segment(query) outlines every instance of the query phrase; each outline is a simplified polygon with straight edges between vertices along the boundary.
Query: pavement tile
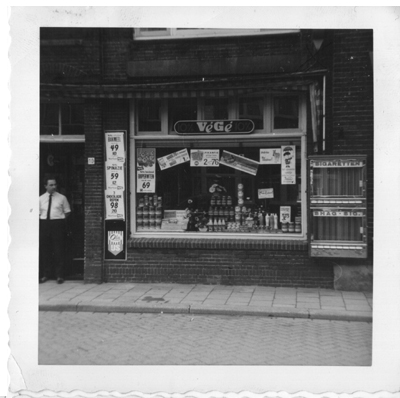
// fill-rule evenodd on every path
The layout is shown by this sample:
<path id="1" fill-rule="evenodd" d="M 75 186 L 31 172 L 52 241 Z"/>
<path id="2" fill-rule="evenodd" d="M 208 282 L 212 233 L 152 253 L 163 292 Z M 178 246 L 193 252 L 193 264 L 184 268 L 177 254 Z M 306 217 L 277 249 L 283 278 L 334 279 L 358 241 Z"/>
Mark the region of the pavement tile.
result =
<path id="1" fill-rule="evenodd" d="M 203 303 L 203 304 L 209 306 L 207 305 L 214 306 L 220 305 L 222 306 L 226 304 L 226 300 L 224 299 L 220 300 L 216 299 L 206 299 Z"/>
<path id="2" fill-rule="evenodd" d="M 319 303 L 320 301 L 319 297 L 297 297 L 297 302 L 303 302 L 308 303 L 306 302 L 313 303 Z"/>
<path id="3" fill-rule="evenodd" d="M 321 304 L 321 309 L 325 310 L 342 311 L 342 312 L 346 310 L 344 306 L 325 305 Z"/>
<path id="4" fill-rule="evenodd" d="M 351 311 L 366 311 L 371 312 L 371 307 L 367 306 L 356 306 L 350 305 L 352 306 L 346 306 L 346 310 Z"/>
<path id="5" fill-rule="evenodd" d="M 274 302 L 272 306 L 275 307 L 280 307 L 291 308 L 295 308 L 296 305 L 295 304 L 291 304 L 277 303 Z"/>
<path id="6" fill-rule="evenodd" d="M 248 306 L 248 301 L 230 301 L 228 300 L 226 304 L 226 305 L 239 306 Z"/>
<path id="7" fill-rule="evenodd" d="M 319 303 L 301 302 L 297 302 L 296 307 L 297 308 L 308 308 L 319 309 L 321 308 L 319 304 Z"/>
<path id="8" fill-rule="evenodd" d="M 344 301 L 346 305 L 359 305 L 368 304 L 368 301 L 365 299 L 361 300 L 347 299 L 345 297 Z"/>
<path id="9" fill-rule="evenodd" d="M 251 300 L 251 296 L 234 296 L 232 295 L 228 297 L 228 300 L 241 301 L 249 301 Z"/>
<path id="10" fill-rule="evenodd" d="M 249 304 L 249 306 L 253 306 L 268 307 L 272 307 L 272 299 L 271 301 L 263 300 L 251 300 Z"/>

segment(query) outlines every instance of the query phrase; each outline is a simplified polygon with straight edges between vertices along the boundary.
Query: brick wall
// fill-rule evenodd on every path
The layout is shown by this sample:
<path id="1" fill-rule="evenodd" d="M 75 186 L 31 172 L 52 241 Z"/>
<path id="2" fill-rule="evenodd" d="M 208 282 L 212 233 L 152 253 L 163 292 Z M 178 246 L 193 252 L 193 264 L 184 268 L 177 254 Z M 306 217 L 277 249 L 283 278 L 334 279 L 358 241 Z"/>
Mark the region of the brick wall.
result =
<path id="1" fill-rule="evenodd" d="M 103 54 L 103 83 L 113 82 L 117 83 L 122 82 L 127 80 L 127 64 L 129 48 L 133 40 L 133 29 L 102 29 L 103 46 L 102 50 Z"/>
<path id="2" fill-rule="evenodd" d="M 332 124 L 328 125 L 327 133 L 331 138 L 331 154 L 367 154 L 367 181 L 368 231 L 369 261 L 372 261 L 373 245 L 373 152 L 374 139 L 373 118 L 373 73 L 370 52 L 373 48 L 373 30 L 339 30 L 334 32 L 333 41 L 332 88 Z"/>
<path id="3" fill-rule="evenodd" d="M 104 164 L 102 112 L 102 105 L 100 101 L 85 103 L 84 115 L 85 119 L 85 196 L 85 251 L 84 278 L 85 282 L 98 283 L 102 282 L 103 246 L 103 235 L 104 201 L 103 186 Z M 95 165 L 89 165 L 87 159 L 91 157 L 95 159 Z"/>
<path id="4" fill-rule="evenodd" d="M 333 270 L 331 265 L 317 265 L 308 256 L 308 251 L 303 251 L 245 250 L 163 249 L 129 249 L 127 263 L 106 263 L 107 282 L 160 282 L 193 283 L 234 285 L 254 285 L 333 288 Z"/>
<path id="5" fill-rule="evenodd" d="M 308 56 L 302 34 L 300 33 L 281 35 L 269 35 L 236 37 L 200 38 L 176 40 L 133 41 L 130 47 L 128 66 L 128 74 L 133 78 L 142 78 L 151 77 L 152 82 L 158 78 L 172 76 L 189 76 L 227 75 L 279 73 L 298 71 L 299 67 L 303 64 Z"/>
<path id="6" fill-rule="evenodd" d="M 298 241 L 277 241 L 228 239 L 230 240 L 187 239 L 170 238 L 166 237 L 161 239 L 149 238 L 134 238 L 129 243 L 127 262 L 105 261 L 105 282 L 163 282 L 216 284 L 239 285 L 255 285 L 333 288 L 333 266 L 331 262 L 316 261 L 308 257 L 308 246 L 306 242 Z"/>
<path id="7" fill-rule="evenodd" d="M 40 33 L 41 43 L 40 56 L 41 82 L 77 82 L 81 81 L 86 83 L 99 81 L 101 73 L 99 33 L 98 29 L 60 28 L 42 28 Z"/>

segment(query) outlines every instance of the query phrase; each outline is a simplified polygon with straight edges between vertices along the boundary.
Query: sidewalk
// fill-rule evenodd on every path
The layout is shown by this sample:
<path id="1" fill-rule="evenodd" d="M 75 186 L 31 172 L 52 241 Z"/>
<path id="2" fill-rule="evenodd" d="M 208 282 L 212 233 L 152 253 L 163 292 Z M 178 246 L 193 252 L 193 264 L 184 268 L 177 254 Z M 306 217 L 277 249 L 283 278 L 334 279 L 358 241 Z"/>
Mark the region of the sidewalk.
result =
<path id="1" fill-rule="evenodd" d="M 196 284 L 140 283 L 119 283 L 85 284 L 81 281 L 67 281 L 59 286 L 54 280 L 39 285 L 39 311 L 75 311 L 98 312 L 149 313 L 213 314 L 224 315 L 252 315 L 263 316 L 372 322 L 372 293 L 366 292 L 349 292 L 312 288 L 289 288 L 281 287 L 201 285 Z"/>

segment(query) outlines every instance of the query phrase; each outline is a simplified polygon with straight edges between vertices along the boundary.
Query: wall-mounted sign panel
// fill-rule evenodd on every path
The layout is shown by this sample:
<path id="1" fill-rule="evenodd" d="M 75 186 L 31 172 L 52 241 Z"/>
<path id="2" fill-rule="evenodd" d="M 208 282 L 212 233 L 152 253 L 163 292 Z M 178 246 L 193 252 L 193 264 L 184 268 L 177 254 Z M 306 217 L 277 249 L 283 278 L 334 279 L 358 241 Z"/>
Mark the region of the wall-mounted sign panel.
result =
<path id="1" fill-rule="evenodd" d="M 248 134 L 253 132 L 255 127 L 253 121 L 249 119 L 243 119 L 241 120 L 218 120 L 220 121 L 213 120 L 191 121 L 179 121 L 175 123 L 174 127 L 174 131 L 178 134 L 182 135 L 223 134 Z"/>
<path id="2" fill-rule="evenodd" d="M 127 256 L 126 243 L 126 182 L 126 156 L 125 147 L 126 131 L 105 131 L 105 150 L 104 175 L 105 177 L 104 205 L 105 210 L 104 219 L 104 259 L 122 260 L 125 261 Z"/>

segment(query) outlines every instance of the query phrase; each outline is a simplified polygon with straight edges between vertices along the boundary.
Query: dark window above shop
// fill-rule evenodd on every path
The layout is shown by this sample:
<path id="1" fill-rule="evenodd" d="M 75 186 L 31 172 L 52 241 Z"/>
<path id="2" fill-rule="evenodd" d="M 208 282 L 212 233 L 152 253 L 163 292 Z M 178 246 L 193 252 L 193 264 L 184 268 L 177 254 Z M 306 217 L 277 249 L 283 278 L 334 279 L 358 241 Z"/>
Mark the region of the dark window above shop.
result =
<path id="1" fill-rule="evenodd" d="M 84 124 L 83 103 L 41 103 L 40 108 L 40 135 L 45 136 L 72 135 L 76 136 L 84 135 Z"/>
<path id="2" fill-rule="evenodd" d="M 142 99 L 137 101 L 136 111 L 137 129 L 137 135 L 149 135 L 153 133 L 159 135 L 176 135 L 175 124 L 179 121 L 210 121 L 251 120 L 254 124 L 254 132 L 258 134 L 267 133 L 278 130 L 284 132 L 305 132 L 305 107 L 299 106 L 305 103 L 305 96 L 301 94 L 286 95 L 272 94 L 266 94 L 257 96 L 209 98 L 180 98 L 158 99 Z"/>

